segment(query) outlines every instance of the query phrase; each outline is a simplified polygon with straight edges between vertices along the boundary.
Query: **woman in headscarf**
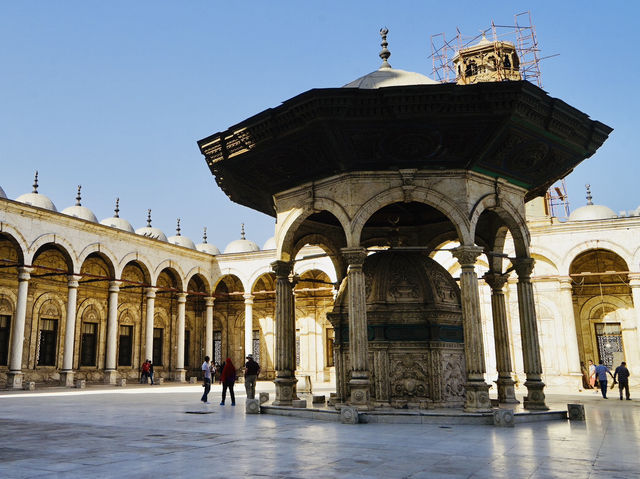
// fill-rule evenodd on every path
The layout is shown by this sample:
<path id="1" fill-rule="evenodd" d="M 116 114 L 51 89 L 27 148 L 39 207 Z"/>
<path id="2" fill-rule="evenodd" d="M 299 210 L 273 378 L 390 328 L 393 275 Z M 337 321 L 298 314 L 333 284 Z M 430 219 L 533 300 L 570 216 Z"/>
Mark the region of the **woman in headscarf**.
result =
<path id="1" fill-rule="evenodd" d="M 222 393 L 222 400 L 220 405 L 224 405 L 226 396 L 227 389 L 229 389 L 229 393 L 231 398 L 232 404 L 230 405 L 235 406 L 235 397 L 233 388 L 236 380 L 236 369 L 233 364 L 230 358 L 227 358 L 223 369 L 221 375 L 220 380 L 223 386 Z"/>

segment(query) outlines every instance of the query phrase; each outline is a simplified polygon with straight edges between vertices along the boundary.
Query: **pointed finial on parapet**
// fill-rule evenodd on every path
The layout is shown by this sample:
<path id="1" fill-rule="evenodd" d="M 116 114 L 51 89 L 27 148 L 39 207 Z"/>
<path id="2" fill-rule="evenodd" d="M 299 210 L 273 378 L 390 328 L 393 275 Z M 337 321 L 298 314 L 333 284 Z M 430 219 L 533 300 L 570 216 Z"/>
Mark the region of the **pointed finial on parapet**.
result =
<path id="1" fill-rule="evenodd" d="M 151 209 L 148 209 L 147 220 L 147 227 L 151 227 Z"/>
<path id="2" fill-rule="evenodd" d="M 114 217 L 118 218 L 119 216 L 119 198 L 116 198 L 114 213 Z"/>
<path id="3" fill-rule="evenodd" d="M 241 239 L 243 240 L 247 239 L 245 237 L 245 226 L 243 222 L 241 225 Z"/>
<path id="4" fill-rule="evenodd" d="M 586 197 L 587 201 L 587 205 L 593 205 L 591 192 L 590 188 L 590 184 L 587 184 L 585 185 L 587 194 Z"/>
<path id="5" fill-rule="evenodd" d="M 77 191 L 76 202 L 76 206 L 81 206 L 81 185 L 78 185 Z"/>
<path id="6" fill-rule="evenodd" d="M 180 218 L 177 218 L 177 225 L 176 230 L 177 236 L 181 236 L 180 230 L 181 232 L 180 223 Z"/>
<path id="7" fill-rule="evenodd" d="M 35 173 L 34 182 L 32 186 L 33 186 L 33 190 L 32 192 L 37 194 L 38 192 L 38 172 L 36 169 Z"/>
<path id="8" fill-rule="evenodd" d="M 379 54 L 380 58 L 383 60 L 382 64 L 379 68 L 391 68 L 391 66 L 388 62 L 388 58 L 389 58 L 391 54 L 387 47 L 388 47 L 387 38 L 388 30 L 385 26 L 384 28 L 380 29 L 380 34 L 382 38 L 381 47 L 383 48 Z"/>
<path id="9" fill-rule="evenodd" d="M 205 225 L 203 233 L 203 243 L 207 244 L 207 228 Z"/>

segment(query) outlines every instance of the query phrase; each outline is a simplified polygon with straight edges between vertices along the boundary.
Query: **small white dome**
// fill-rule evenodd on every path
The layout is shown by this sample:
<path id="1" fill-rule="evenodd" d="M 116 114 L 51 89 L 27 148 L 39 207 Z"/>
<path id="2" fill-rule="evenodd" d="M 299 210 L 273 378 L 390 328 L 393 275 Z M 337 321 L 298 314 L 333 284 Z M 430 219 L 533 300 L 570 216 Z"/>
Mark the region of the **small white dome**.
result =
<path id="1" fill-rule="evenodd" d="M 126 220 L 122 218 L 118 217 L 110 217 L 112 218 L 107 218 L 101 221 L 100 220 L 100 224 L 118 229 L 132 233 L 134 233 L 134 229 L 130 223 Z"/>
<path id="2" fill-rule="evenodd" d="M 343 86 L 343 88 L 377 89 L 379 88 L 400 86 L 419 85 L 430 85 L 439 84 L 438 82 L 420 73 L 410 72 L 398 69 L 388 68 L 381 68 Z"/>
<path id="3" fill-rule="evenodd" d="M 21 202 L 25 204 L 44 209 L 52 211 L 57 212 L 57 209 L 51 200 L 46 196 L 42 194 L 36 193 L 26 193 L 16 198 L 16 201 Z"/>
<path id="4" fill-rule="evenodd" d="M 185 236 L 180 235 L 176 235 L 168 238 L 169 243 L 188 248 L 192 249 L 196 249 L 196 247 L 193 241 L 187 237 Z"/>
<path id="5" fill-rule="evenodd" d="M 196 246 L 197 250 L 201 252 L 207 253 L 212 255 L 216 255 L 221 254 L 219 250 L 215 245 L 207 243 L 201 243 Z"/>
<path id="6" fill-rule="evenodd" d="M 0 189 L 0 198 L 7 198 L 7 197 L 3 189 L 2 188 L 1 186 Z"/>
<path id="7" fill-rule="evenodd" d="M 135 230 L 136 234 L 144 236 L 162 241 L 167 243 L 167 238 L 165 234 L 159 228 L 151 227 L 145 227 Z"/>
<path id="8" fill-rule="evenodd" d="M 244 239 L 238 239 L 240 240 L 235 240 L 228 244 L 224 250 L 224 254 L 237 253 L 255 252 L 260 250 L 259 246 L 254 242 L 250 240 Z"/>
<path id="9" fill-rule="evenodd" d="M 263 246 L 262 250 L 275 250 L 277 247 L 275 239 L 275 237 L 270 237 L 265 243 Z"/>
<path id="10" fill-rule="evenodd" d="M 598 220 L 616 218 L 617 216 L 613 210 L 603 205 L 592 205 L 594 204 L 581 207 L 573 211 L 570 215 L 568 221 L 577 221 Z"/>
<path id="11" fill-rule="evenodd" d="M 71 216 L 88 221 L 92 222 L 97 223 L 98 221 L 96 217 L 92 211 L 88 208 L 80 205 L 76 205 L 65 208 L 61 213 Z"/>

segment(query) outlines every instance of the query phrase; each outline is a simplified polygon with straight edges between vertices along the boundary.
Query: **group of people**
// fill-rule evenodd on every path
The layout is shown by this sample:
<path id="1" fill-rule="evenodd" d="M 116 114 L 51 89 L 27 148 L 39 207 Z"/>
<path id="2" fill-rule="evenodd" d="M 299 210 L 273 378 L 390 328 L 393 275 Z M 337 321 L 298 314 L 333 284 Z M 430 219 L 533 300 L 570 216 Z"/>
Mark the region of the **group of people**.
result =
<path id="1" fill-rule="evenodd" d="M 615 384 L 618 384 L 620 400 L 623 400 L 623 391 L 627 400 L 630 400 L 629 379 L 630 373 L 624 361 L 616 368 L 613 374 L 601 359 L 596 367 L 591 359 L 587 370 L 583 372 L 583 380 L 585 388 L 590 389 L 599 388 L 604 399 L 607 399 L 608 374 L 613 380 L 612 389 Z"/>
<path id="2" fill-rule="evenodd" d="M 210 356 L 205 356 L 204 361 L 201 368 L 203 372 L 203 382 L 204 392 L 201 398 L 201 402 L 205 404 L 211 404 L 208 400 L 208 395 L 210 391 L 212 382 L 215 377 L 216 371 L 220 372 L 219 379 L 222 385 L 222 399 L 220 405 L 225 405 L 227 390 L 231 399 L 231 405 L 235 407 L 235 402 L 234 385 L 237 379 L 237 371 L 230 358 L 227 358 L 217 369 L 215 364 L 210 361 Z M 245 388 L 248 399 L 254 399 L 255 395 L 255 388 L 257 377 L 260 371 L 260 366 L 254 359 L 253 355 L 249 354 L 246 358 L 245 371 Z"/>
<path id="3" fill-rule="evenodd" d="M 141 370 L 140 383 L 145 385 L 150 379 L 150 384 L 153 385 L 154 383 L 153 374 L 154 376 L 154 369 L 151 360 L 147 359 L 141 366 Z"/>

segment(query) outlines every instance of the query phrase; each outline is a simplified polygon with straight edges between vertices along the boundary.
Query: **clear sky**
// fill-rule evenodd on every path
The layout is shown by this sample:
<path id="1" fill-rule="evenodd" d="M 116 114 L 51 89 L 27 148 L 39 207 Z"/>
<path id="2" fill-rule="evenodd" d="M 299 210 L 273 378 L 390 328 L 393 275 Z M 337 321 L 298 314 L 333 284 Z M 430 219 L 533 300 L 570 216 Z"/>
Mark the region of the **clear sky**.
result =
<path id="1" fill-rule="evenodd" d="M 572 210 L 585 204 L 584 183 L 591 183 L 594 201 L 618 211 L 635 209 L 640 205 L 638 153 L 640 103 L 637 87 L 640 70 L 636 49 L 639 2 L 538 1 L 534 2 L 328 1 L 255 1 L 233 2 L 201 1 L 22 1 L 0 0 L 0 185 L 10 199 L 31 191 L 34 170 L 40 171 L 40 192 L 50 197 L 60 210 L 75 203 L 77 184 L 83 186 L 83 203 L 101 219 L 112 216 L 115 197 L 120 197 L 120 216 L 129 220 L 136 229 L 145 225 L 147 207 L 152 209 L 153 225 L 172 236 L 177 218 L 182 218 L 182 234 L 200 243 L 203 225 L 208 227 L 209 241 L 222 249 L 240 234 L 240 223 L 245 222 L 247 237 L 262 245 L 274 232 L 274 219 L 230 202 L 217 186 L 195 142 L 313 87 L 339 87 L 379 67 L 379 28 L 387 26 L 392 67 L 431 75 L 430 36 L 442 32 L 453 37 L 457 28 L 470 37 L 494 23 L 512 25 L 514 14 L 531 9 L 542 56 L 560 54 L 541 63 L 545 90 L 615 129 L 602 148 L 566 178 Z"/>

